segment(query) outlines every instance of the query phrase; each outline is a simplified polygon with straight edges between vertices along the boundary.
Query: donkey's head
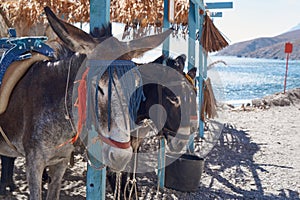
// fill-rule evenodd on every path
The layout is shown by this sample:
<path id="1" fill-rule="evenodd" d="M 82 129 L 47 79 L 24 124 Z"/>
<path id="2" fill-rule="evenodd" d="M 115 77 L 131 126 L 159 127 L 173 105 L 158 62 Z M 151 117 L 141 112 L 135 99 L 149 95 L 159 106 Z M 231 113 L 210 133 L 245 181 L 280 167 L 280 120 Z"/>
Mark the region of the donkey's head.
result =
<path id="1" fill-rule="evenodd" d="M 110 64 L 115 60 L 130 60 L 143 54 L 143 53 L 156 47 L 160 44 L 173 32 L 169 30 L 161 34 L 127 42 L 122 42 L 115 38 L 111 34 L 111 26 L 109 25 L 105 28 L 93 32 L 93 36 L 60 19 L 46 6 L 45 10 L 49 23 L 53 30 L 64 44 L 66 46 L 73 51 L 87 56 L 87 63 L 95 62 L 98 68 L 93 68 L 87 64 L 82 64 L 81 68 L 79 71 L 79 77 L 82 78 L 85 71 L 89 68 L 87 79 L 87 88 L 93 92 L 88 93 L 87 100 L 94 104 L 91 110 L 88 102 L 88 112 L 92 110 L 94 114 L 91 118 L 88 114 L 87 120 L 97 122 L 92 124 L 98 133 L 98 138 L 103 142 L 102 149 L 102 162 L 107 165 L 116 170 L 122 170 L 130 160 L 132 155 L 132 149 L 130 145 L 130 127 L 129 123 L 130 117 L 128 107 L 128 99 L 124 98 L 124 85 L 120 79 L 124 79 L 118 72 L 117 68 L 110 69 Z"/>
<path id="2" fill-rule="evenodd" d="M 179 152 L 185 147 L 189 140 L 190 132 L 190 123 L 189 121 L 191 113 L 191 100 L 196 101 L 195 94 L 192 98 L 192 94 L 195 93 L 193 85 L 189 83 L 183 71 L 185 59 L 186 59 L 185 55 L 181 55 L 176 58 L 167 58 L 167 59 L 162 56 L 158 58 L 152 63 L 140 66 L 140 70 L 143 78 L 144 89 L 144 93 L 146 97 L 146 101 L 142 105 L 139 114 L 152 119 L 157 127 L 167 140 L 167 144 L 171 152 Z M 161 65 L 165 59 L 166 59 L 167 66 Z"/>

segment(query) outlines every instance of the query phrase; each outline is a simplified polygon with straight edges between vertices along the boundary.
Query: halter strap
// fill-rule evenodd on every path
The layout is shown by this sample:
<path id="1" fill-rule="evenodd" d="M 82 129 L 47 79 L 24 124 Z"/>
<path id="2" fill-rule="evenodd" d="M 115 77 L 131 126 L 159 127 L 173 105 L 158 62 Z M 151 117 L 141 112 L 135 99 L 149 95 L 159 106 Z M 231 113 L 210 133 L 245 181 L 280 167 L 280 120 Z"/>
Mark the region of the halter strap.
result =
<path id="1" fill-rule="evenodd" d="M 114 140 L 110 138 L 108 138 L 104 136 L 100 133 L 98 133 L 99 137 L 100 137 L 101 141 L 113 147 L 114 147 L 122 149 L 127 149 L 131 146 L 131 142 L 130 141 L 126 142 L 119 142 Z"/>

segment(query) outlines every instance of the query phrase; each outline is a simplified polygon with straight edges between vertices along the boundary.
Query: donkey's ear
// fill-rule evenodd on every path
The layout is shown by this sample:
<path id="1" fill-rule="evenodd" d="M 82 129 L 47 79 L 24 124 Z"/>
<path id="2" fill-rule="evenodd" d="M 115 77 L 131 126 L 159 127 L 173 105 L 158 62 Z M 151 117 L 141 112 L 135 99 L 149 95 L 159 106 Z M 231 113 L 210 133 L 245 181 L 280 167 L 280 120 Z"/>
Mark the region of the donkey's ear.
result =
<path id="1" fill-rule="evenodd" d="M 126 54 L 131 58 L 136 58 L 141 56 L 146 52 L 157 47 L 158 46 L 171 34 L 173 30 L 172 29 L 168 29 L 168 30 L 160 34 L 155 35 L 133 40 L 129 42 L 123 43 L 126 45 L 129 52 L 129 53 Z"/>
<path id="2" fill-rule="evenodd" d="M 53 30 L 63 42 L 64 44 L 72 50 L 76 52 L 85 53 L 92 50 L 96 45 L 96 40 L 90 35 L 76 27 L 58 18 L 52 11 L 49 7 L 45 7 L 44 9 L 49 23 Z"/>
<path id="3" fill-rule="evenodd" d="M 163 62 L 165 58 L 166 57 L 162 54 L 161 56 L 156 59 L 151 63 L 154 63 L 163 64 Z"/>
<path id="4" fill-rule="evenodd" d="M 185 64 L 186 58 L 187 57 L 183 54 L 180 55 L 175 59 L 176 61 L 180 72 L 183 72 Z"/>

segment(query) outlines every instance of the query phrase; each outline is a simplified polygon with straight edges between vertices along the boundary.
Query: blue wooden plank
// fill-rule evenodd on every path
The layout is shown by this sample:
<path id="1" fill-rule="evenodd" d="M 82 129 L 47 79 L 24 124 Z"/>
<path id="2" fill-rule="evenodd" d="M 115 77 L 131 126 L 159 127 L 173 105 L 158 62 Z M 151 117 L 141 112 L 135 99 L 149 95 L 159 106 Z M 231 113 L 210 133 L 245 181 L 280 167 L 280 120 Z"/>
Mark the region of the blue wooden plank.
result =
<path id="1" fill-rule="evenodd" d="M 205 9 L 204 5 L 203 0 L 190 0 L 190 5 L 192 3 L 199 6 L 200 9 L 205 10 Z"/>
<path id="2" fill-rule="evenodd" d="M 211 12 L 210 15 L 210 17 L 222 17 L 222 12 Z"/>
<path id="3" fill-rule="evenodd" d="M 217 2 L 213 3 L 206 3 L 206 9 L 226 9 L 233 8 L 233 2 Z"/>
<path id="4" fill-rule="evenodd" d="M 87 174 L 86 195 L 86 199 L 91 200 L 98 199 L 105 200 L 106 182 L 105 183 L 106 177 L 106 168 L 102 168 L 103 164 L 101 163 L 102 159 L 102 153 L 101 144 L 98 138 L 98 134 L 95 130 L 94 126 L 92 126 L 92 130 L 89 131 L 88 136 L 88 155 L 90 163 L 87 168 Z"/>
<path id="5" fill-rule="evenodd" d="M 95 28 L 100 28 L 104 25 L 107 25 L 110 21 L 110 0 L 90 0 L 90 32 L 92 33 Z"/>
<path id="6" fill-rule="evenodd" d="M 97 199 L 101 200 L 105 200 L 105 195 L 106 173 L 106 167 L 100 170 L 96 170 L 96 169 L 89 165 L 88 164 L 87 171 L 87 181 L 86 186 L 87 190 L 86 199 L 91 200 Z"/>
<path id="7" fill-rule="evenodd" d="M 106 168 L 97 169 L 102 166 L 101 159 L 102 161 L 102 155 L 100 142 L 98 140 L 96 143 L 92 142 L 93 138 L 98 137 L 97 131 L 93 130 L 88 134 L 88 142 L 89 150 L 88 154 L 91 162 L 94 166 L 90 166 L 88 163 L 87 172 L 86 199 L 91 200 L 99 199 L 100 200 L 105 200 L 106 184 Z M 100 30 L 103 26 L 107 25 L 110 21 L 110 0 L 90 0 L 90 33 L 92 33 L 98 29 Z"/>
<path id="8" fill-rule="evenodd" d="M 197 24 L 198 20 L 199 12 L 197 11 L 198 5 L 196 4 L 191 0 L 190 3 L 189 11 L 188 16 L 189 34 L 188 43 L 188 70 L 189 70 L 195 66 L 195 48 L 196 32 Z"/>
<path id="9" fill-rule="evenodd" d="M 204 98 L 203 91 L 203 80 L 204 82 L 203 75 L 205 66 L 204 63 L 204 58 L 203 48 L 199 41 L 199 63 L 198 80 L 199 93 L 198 98 L 198 110 L 199 116 L 202 116 L 201 115 L 202 108 L 203 96 Z M 198 120 L 199 126 L 199 131 L 198 136 L 202 138 L 203 138 L 204 134 L 204 123 L 201 119 L 201 117 L 200 117 L 199 118 L 199 122 Z M 203 24 L 203 19 L 202 22 Z"/>
<path id="10" fill-rule="evenodd" d="M 163 27 L 164 29 L 168 29 L 170 27 L 170 23 L 168 18 L 169 14 L 169 9 L 168 11 L 169 5 L 169 0 L 164 0 L 164 10 Z M 162 51 L 163 55 L 167 56 L 167 57 L 169 56 L 170 46 L 170 37 L 168 37 L 163 43 L 163 47 Z"/>
<path id="11" fill-rule="evenodd" d="M 165 140 L 166 139 L 162 138 L 160 140 L 160 146 L 158 154 L 158 177 L 159 183 L 158 183 L 160 188 L 164 188 L 165 178 Z"/>

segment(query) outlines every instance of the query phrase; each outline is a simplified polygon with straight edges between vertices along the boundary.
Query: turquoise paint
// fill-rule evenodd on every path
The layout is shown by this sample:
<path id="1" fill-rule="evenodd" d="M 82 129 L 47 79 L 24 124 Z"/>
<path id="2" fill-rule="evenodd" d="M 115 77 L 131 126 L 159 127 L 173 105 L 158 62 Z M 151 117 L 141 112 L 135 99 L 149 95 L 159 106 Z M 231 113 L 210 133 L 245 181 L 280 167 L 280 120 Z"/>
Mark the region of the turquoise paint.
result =
<path id="1" fill-rule="evenodd" d="M 206 3 L 206 9 L 228 9 L 233 8 L 233 2 L 216 2 L 212 3 Z"/>
<path id="2" fill-rule="evenodd" d="M 163 28 L 166 29 L 170 28 L 170 23 L 168 18 L 169 14 L 169 9 L 168 11 L 169 5 L 169 0 L 164 0 L 164 13 L 163 24 Z M 169 37 L 164 41 L 163 46 L 162 53 L 167 57 L 169 56 L 170 46 L 170 39 Z"/>
<path id="3" fill-rule="evenodd" d="M 90 32 L 93 33 L 94 29 L 97 28 L 101 29 L 103 25 L 107 25 L 110 21 L 110 0 L 90 0 Z"/>
<path id="4" fill-rule="evenodd" d="M 191 1 L 190 0 L 190 5 L 188 17 L 189 32 L 188 45 L 188 70 L 194 67 L 195 65 L 195 49 L 196 31 L 196 20 L 198 17 L 198 15 L 196 11 L 195 11 L 198 6 Z"/>
<path id="5" fill-rule="evenodd" d="M 222 17 L 223 16 L 222 12 L 211 12 L 210 15 L 211 18 L 218 17 Z"/>
<path id="6" fill-rule="evenodd" d="M 102 163 L 101 162 L 102 158 L 102 154 L 101 143 L 100 141 L 98 137 L 98 133 L 95 130 L 94 126 L 92 126 L 92 131 L 91 129 L 88 133 L 88 154 L 89 162 L 87 168 L 87 172 L 86 195 L 86 199 L 91 200 L 97 199 L 101 200 L 105 200 L 106 184 L 105 179 L 106 181 L 106 169 Z M 94 138 L 98 138 L 96 141 Z"/>
<path id="7" fill-rule="evenodd" d="M 101 162 L 102 158 L 101 145 L 99 141 L 92 143 L 93 138 L 98 136 L 98 135 L 94 128 L 93 130 L 89 132 L 88 136 L 89 158 L 93 166 L 88 164 L 87 168 L 87 172 L 86 199 L 91 200 L 105 200 L 106 186 L 106 167 L 99 169 L 99 167 L 103 165 Z M 96 29 L 100 29 L 106 25 L 110 22 L 110 0 L 90 0 L 90 33 L 92 34 Z M 97 154 L 97 158 L 93 157 Z"/>
<path id="8" fill-rule="evenodd" d="M 160 140 L 160 146 L 158 154 L 158 177 L 159 183 L 158 183 L 160 188 L 164 188 L 165 178 L 165 140 L 166 139 L 162 138 Z"/>

